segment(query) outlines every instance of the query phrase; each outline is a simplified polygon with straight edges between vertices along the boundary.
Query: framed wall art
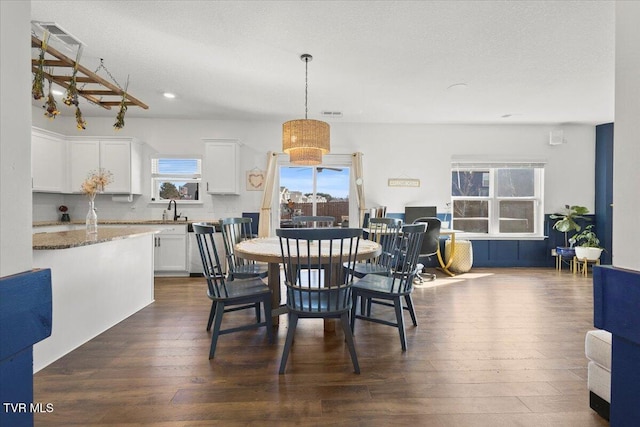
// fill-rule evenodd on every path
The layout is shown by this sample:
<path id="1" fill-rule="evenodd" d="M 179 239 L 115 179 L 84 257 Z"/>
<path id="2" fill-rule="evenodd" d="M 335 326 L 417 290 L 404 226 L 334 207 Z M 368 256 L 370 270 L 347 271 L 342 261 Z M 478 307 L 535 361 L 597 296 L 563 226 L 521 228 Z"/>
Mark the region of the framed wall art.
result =
<path id="1" fill-rule="evenodd" d="M 264 189 L 264 185 L 266 177 L 266 171 L 255 168 L 251 170 L 246 172 L 246 191 L 261 191 Z"/>

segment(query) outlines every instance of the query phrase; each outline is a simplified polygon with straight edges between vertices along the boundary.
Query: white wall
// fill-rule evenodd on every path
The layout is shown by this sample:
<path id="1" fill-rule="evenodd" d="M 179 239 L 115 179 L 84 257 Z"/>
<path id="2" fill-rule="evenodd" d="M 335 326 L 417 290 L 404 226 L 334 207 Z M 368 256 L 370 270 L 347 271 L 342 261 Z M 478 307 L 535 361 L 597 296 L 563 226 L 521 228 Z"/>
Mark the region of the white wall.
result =
<path id="1" fill-rule="evenodd" d="M 16 1 L 0 1 L 0 174 L 0 260 L 0 278 L 31 269 L 32 263 L 32 249 L 31 234 L 32 212 L 30 151 L 31 104 L 30 99 L 31 80 L 30 51 L 24 48 L 30 41 L 30 2 Z"/>
<path id="2" fill-rule="evenodd" d="M 613 266 L 640 271 L 640 252 L 637 248 L 640 232 L 638 226 L 640 207 L 640 168 L 638 162 L 640 155 L 640 77 L 640 26 L 640 2 L 617 2 L 616 3 L 616 68 L 614 151 L 613 240 Z"/>
<path id="3" fill-rule="evenodd" d="M 557 212 L 565 204 L 583 205 L 594 211 L 595 126 L 579 125 L 554 126 L 550 125 L 412 125 L 356 124 L 331 122 L 331 153 L 364 152 L 363 160 L 367 206 L 387 205 L 387 212 L 403 212 L 406 204 L 436 205 L 442 213 L 450 195 L 450 161 L 452 156 L 467 155 L 490 156 L 502 158 L 527 158 L 546 160 L 545 213 Z M 127 118 L 125 128 L 117 133 L 112 128 L 113 118 L 87 118 L 87 135 L 118 135 L 138 137 L 154 150 L 167 154 L 203 154 L 202 138 L 238 138 L 242 143 L 242 173 L 256 167 L 265 169 L 267 150 L 281 151 L 281 122 L 205 121 Z M 197 208 L 180 208 L 188 217 L 196 219 L 214 219 L 224 216 L 238 215 L 244 211 L 257 211 L 261 200 L 261 192 L 246 192 L 243 187 L 241 196 L 205 196 L 205 205 Z M 149 205 L 149 178 L 143 184 L 145 195 L 136 198 L 133 204 L 113 203 L 107 195 L 96 202 L 101 218 L 160 218 L 164 206 Z M 59 117 L 52 121 L 46 120 L 38 109 L 34 109 L 33 125 L 67 135 L 78 135 L 72 117 Z M 34 195 L 34 220 L 56 219 L 57 197 Z M 72 217 L 82 219 L 86 213 L 86 199 L 78 196 L 64 196 L 64 203 L 70 206 Z M 391 188 L 387 186 L 387 178 L 420 178 L 421 188 Z M 549 132 L 561 128 L 567 143 L 559 146 L 549 146 Z M 148 161 L 144 169 L 148 176 Z"/>

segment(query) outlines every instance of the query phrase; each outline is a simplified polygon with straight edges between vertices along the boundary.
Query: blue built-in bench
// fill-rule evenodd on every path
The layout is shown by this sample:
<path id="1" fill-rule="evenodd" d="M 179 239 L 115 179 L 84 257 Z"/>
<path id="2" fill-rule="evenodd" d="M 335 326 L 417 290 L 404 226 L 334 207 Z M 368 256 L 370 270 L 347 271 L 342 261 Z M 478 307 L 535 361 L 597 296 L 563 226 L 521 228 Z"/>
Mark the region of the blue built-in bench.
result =
<path id="1" fill-rule="evenodd" d="M 3 405 L 0 409 L 0 425 L 16 427 L 33 426 L 33 413 L 39 410 L 43 411 L 50 410 L 50 407 L 33 403 L 33 345 L 51 335 L 52 325 L 52 302 L 51 269 L 42 269 L 0 278 L 0 401 Z"/>
<path id="2" fill-rule="evenodd" d="M 545 215 L 544 226 L 544 233 L 547 238 L 538 240 L 490 240 L 472 239 L 473 255 L 473 267 L 555 267 L 555 259 L 551 254 L 551 250 L 558 246 L 564 246 L 564 235 L 552 229 L 555 220 L 550 220 L 549 215 Z M 404 213 L 388 213 L 387 216 L 396 218 L 404 219 Z M 450 220 L 450 215 L 446 220 L 444 214 L 437 214 L 442 221 Z M 431 260 L 432 265 L 426 264 L 430 267 L 437 265 L 437 260 Z M 444 242 L 441 240 L 441 252 L 444 253 Z M 465 239 L 461 235 L 456 239 Z"/>

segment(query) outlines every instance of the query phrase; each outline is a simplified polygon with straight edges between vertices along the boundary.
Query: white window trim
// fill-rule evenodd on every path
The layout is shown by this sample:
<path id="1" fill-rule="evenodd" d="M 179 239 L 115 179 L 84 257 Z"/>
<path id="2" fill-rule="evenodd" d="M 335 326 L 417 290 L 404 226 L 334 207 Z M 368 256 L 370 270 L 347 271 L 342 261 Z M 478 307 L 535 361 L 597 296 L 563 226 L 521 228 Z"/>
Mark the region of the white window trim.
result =
<path id="1" fill-rule="evenodd" d="M 204 204 L 202 197 L 204 194 L 202 191 L 202 173 L 203 155 L 177 154 L 155 154 L 151 155 L 150 181 L 151 189 L 149 204 L 165 205 L 169 202 L 166 200 L 159 200 L 159 195 L 156 191 L 156 181 L 160 178 L 164 178 L 174 180 L 181 180 L 187 182 L 196 182 L 200 184 L 199 200 L 179 200 L 179 204 L 200 205 Z M 200 174 L 187 174 L 189 175 L 181 174 L 170 175 L 162 174 L 153 174 L 153 161 L 159 159 L 172 159 L 197 159 L 200 163 Z"/>
<path id="2" fill-rule="evenodd" d="M 500 200 L 532 200 L 537 201 L 534 206 L 534 233 L 483 233 L 461 232 L 455 234 L 461 238 L 472 240 L 542 240 L 546 238 L 544 234 L 544 170 L 546 161 L 526 159 L 499 159 L 491 160 L 487 159 L 454 157 L 451 162 L 451 172 L 458 170 L 462 171 L 484 169 L 489 169 L 490 173 L 489 196 L 451 196 L 451 203 L 453 209 L 453 200 L 474 200 L 481 201 L 486 199 L 489 203 L 488 209 L 489 231 L 499 229 L 499 217 L 491 214 L 497 209 Z M 494 171 L 501 168 L 534 168 L 534 192 L 537 196 L 517 198 L 502 198 L 494 197 L 495 182 Z M 452 228 L 453 226 L 453 210 L 450 218 Z"/>

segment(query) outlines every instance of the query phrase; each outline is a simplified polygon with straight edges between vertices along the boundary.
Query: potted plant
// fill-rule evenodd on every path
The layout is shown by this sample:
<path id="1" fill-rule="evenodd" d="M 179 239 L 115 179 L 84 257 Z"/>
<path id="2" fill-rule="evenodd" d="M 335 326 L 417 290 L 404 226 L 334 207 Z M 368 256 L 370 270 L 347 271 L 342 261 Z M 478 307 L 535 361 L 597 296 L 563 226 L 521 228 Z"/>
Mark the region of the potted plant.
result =
<path id="1" fill-rule="evenodd" d="M 70 217 L 67 211 L 69 211 L 68 210 L 67 206 L 63 205 L 62 205 L 57 209 L 61 212 L 62 212 L 61 218 L 61 222 L 70 222 Z"/>
<path id="2" fill-rule="evenodd" d="M 593 229 L 594 225 L 590 224 L 585 227 L 583 231 L 571 238 L 576 242 L 575 254 L 578 259 L 586 259 L 592 261 L 599 259 L 603 250 L 600 246 L 600 241 Z"/>
<path id="3" fill-rule="evenodd" d="M 563 257 L 572 257 L 575 255 L 575 251 L 573 247 L 573 242 L 570 242 L 569 235 L 571 231 L 578 233 L 582 228 L 580 224 L 575 220 L 581 219 L 588 220 L 590 219 L 583 216 L 589 212 L 586 207 L 574 205 L 574 206 L 565 205 L 564 212 L 550 215 L 550 219 L 557 219 L 552 228 L 565 234 L 564 237 L 565 246 L 560 246 L 556 247 L 556 253 Z"/>

